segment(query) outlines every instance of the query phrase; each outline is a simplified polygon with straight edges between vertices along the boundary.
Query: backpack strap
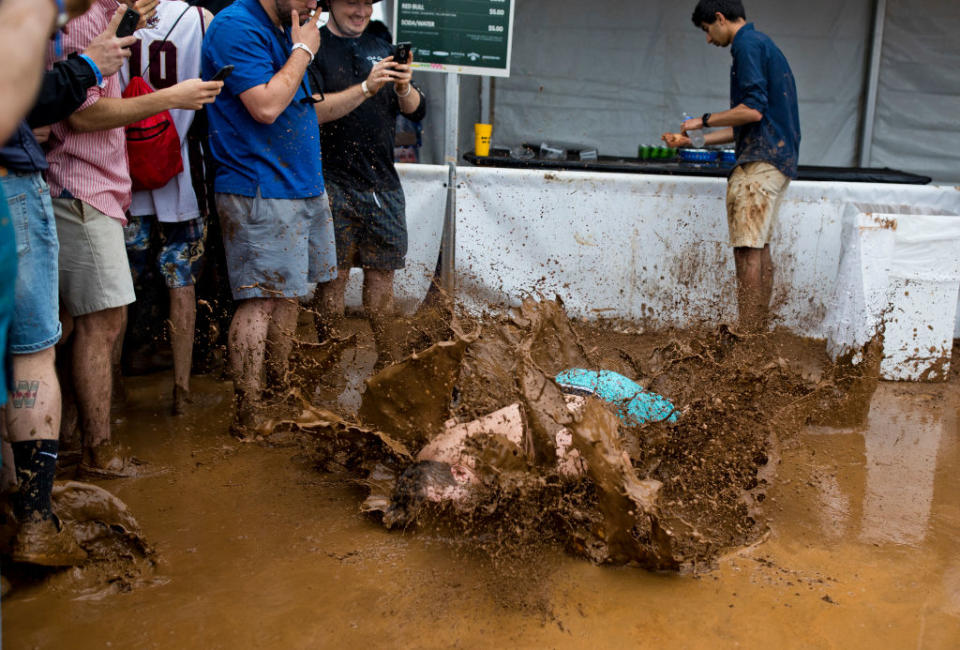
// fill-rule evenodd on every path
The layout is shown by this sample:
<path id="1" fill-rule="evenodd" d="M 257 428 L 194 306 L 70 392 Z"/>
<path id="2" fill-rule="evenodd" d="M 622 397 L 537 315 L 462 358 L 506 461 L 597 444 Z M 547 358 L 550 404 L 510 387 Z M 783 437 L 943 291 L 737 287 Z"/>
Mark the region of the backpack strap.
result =
<path id="1" fill-rule="evenodd" d="M 205 29 L 206 31 L 204 8 L 201 6 L 196 6 L 200 16 L 200 21 L 201 31 L 202 37 L 205 37 Z"/>
<path id="2" fill-rule="evenodd" d="M 160 46 L 157 50 L 158 53 L 167 41 L 178 24 L 183 17 L 192 7 L 188 6 L 178 17 L 162 40 Z M 146 79 L 147 72 L 149 71 L 150 67 L 154 61 L 154 57 L 151 57 L 148 62 L 147 66 L 140 75 Z"/>

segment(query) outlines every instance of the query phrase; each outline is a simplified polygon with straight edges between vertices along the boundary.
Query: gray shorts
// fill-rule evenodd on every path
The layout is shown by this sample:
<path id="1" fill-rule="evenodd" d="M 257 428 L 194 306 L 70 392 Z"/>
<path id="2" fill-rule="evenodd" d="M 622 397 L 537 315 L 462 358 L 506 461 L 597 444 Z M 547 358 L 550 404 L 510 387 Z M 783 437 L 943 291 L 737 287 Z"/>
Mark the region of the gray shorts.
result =
<path id="1" fill-rule="evenodd" d="M 303 199 L 263 199 L 259 192 L 252 198 L 233 194 L 217 193 L 216 197 L 232 294 L 238 300 L 257 298 L 295 298 L 307 295 L 311 290 L 311 284 L 329 281 L 337 277 L 336 247 L 332 217 L 326 195 Z"/>
<path id="2" fill-rule="evenodd" d="M 77 199 L 56 198 L 52 201 L 60 245 L 59 254 L 59 273 L 60 297 L 71 316 L 78 316 L 123 306 L 134 302 L 136 298 L 128 261 L 121 222 Z"/>

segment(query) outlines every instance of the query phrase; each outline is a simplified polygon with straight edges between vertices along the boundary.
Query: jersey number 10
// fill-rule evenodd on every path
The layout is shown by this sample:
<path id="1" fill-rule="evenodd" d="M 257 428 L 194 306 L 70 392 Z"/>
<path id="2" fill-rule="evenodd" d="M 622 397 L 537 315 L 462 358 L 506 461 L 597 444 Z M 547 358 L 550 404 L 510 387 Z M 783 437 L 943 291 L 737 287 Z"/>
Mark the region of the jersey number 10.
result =
<path id="1" fill-rule="evenodd" d="M 173 86 L 178 82 L 177 73 L 177 49 L 173 42 L 167 41 L 152 41 L 148 48 L 149 67 L 147 80 L 156 91 Z M 139 41 L 131 47 L 131 55 L 128 68 L 132 71 L 143 71 L 141 56 L 143 44 Z"/>

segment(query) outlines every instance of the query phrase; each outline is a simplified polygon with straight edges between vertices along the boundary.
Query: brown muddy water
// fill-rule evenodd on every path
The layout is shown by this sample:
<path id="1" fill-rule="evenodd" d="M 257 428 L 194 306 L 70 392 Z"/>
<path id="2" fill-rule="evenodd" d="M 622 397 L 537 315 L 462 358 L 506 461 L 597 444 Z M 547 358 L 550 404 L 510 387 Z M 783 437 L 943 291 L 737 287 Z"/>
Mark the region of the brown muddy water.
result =
<path id="1" fill-rule="evenodd" d="M 960 356 L 956 352 L 950 380 L 942 384 L 880 384 L 872 398 L 866 424 L 848 428 L 805 427 L 781 441 L 776 476 L 764 498 L 769 531 L 751 546 L 724 554 L 713 567 L 699 572 L 653 573 L 630 567 L 596 566 L 553 545 L 494 560 L 445 534 L 423 530 L 389 531 L 358 510 L 366 493 L 346 476 L 319 473 L 301 448 L 239 443 L 227 433 L 232 413 L 229 384 L 207 376 L 192 380 L 198 403 L 184 418 L 169 417 L 169 374 L 128 379 L 129 403 L 114 430 L 138 455 L 169 470 L 153 477 L 100 483 L 125 502 L 156 551 L 157 567 L 137 580 L 95 585 L 68 572 L 45 582 L 20 585 L 3 600 L 3 640 L 6 648 L 356 648 L 618 647 L 955 648 L 960 644 Z M 345 408 L 358 407 L 356 371 L 339 403 Z M 348 351 L 343 366 L 366 371 L 373 361 Z"/>

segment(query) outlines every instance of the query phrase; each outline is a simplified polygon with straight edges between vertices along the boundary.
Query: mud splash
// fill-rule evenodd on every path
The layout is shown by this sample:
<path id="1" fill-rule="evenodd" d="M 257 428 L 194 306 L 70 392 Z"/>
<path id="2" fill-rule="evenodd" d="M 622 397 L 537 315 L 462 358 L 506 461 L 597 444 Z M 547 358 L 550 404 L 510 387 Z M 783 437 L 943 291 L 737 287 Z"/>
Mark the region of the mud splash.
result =
<path id="1" fill-rule="evenodd" d="M 792 436 L 814 414 L 843 412 L 847 421 L 863 417 L 876 383 L 873 364 L 861 364 L 854 373 L 830 366 L 815 344 L 783 333 L 744 337 L 722 326 L 712 331 L 659 333 L 646 336 L 620 334 L 599 324 L 574 324 L 566 317 L 561 300 L 527 299 L 505 318 L 450 317 L 449 327 L 430 327 L 431 332 L 455 332 L 451 341 L 423 340 L 431 346 L 369 378 L 358 421 L 328 413 L 320 418 L 308 408 L 287 423 L 310 437 L 318 467 L 350 470 L 370 491 L 362 510 L 379 515 L 386 527 L 439 527 L 498 556 L 527 545 L 558 544 L 597 563 L 632 564 L 650 569 L 691 570 L 711 567 L 723 552 L 754 543 L 768 531 L 763 505 L 777 469 L 780 440 Z M 573 409 L 552 377 L 574 367 L 616 370 L 672 401 L 681 413 L 678 421 L 626 426 L 607 404 L 591 399 Z M 804 357 L 818 359 L 814 367 L 796 367 L 781 356 L 785 346 L 806 346 Z M 483 418 L 516 409 L 516 423 L 498 429 Z M 448 442 L 459 426 L 456 443 Z"/>
<path id="2" fill-rule="evenodd" d="M 74 594 L 77 599 L 96 600 L 156 581 L 157 556 L 155 551 L 147 542 L 136 520 L 122 501 L 106 490 L 95 485 L 78 481 L 56 481 L 52 492 L 53 509 L 65 527 L 87 553 L 87 561 L 66 571 L 5 563 L 3 573 L 17 588 L 44 581 L 52 589 Z M 0 546 L 6 555 L 18 527 L 8 504 L 4 504 L 3 525 L 0 529 Z"/>

